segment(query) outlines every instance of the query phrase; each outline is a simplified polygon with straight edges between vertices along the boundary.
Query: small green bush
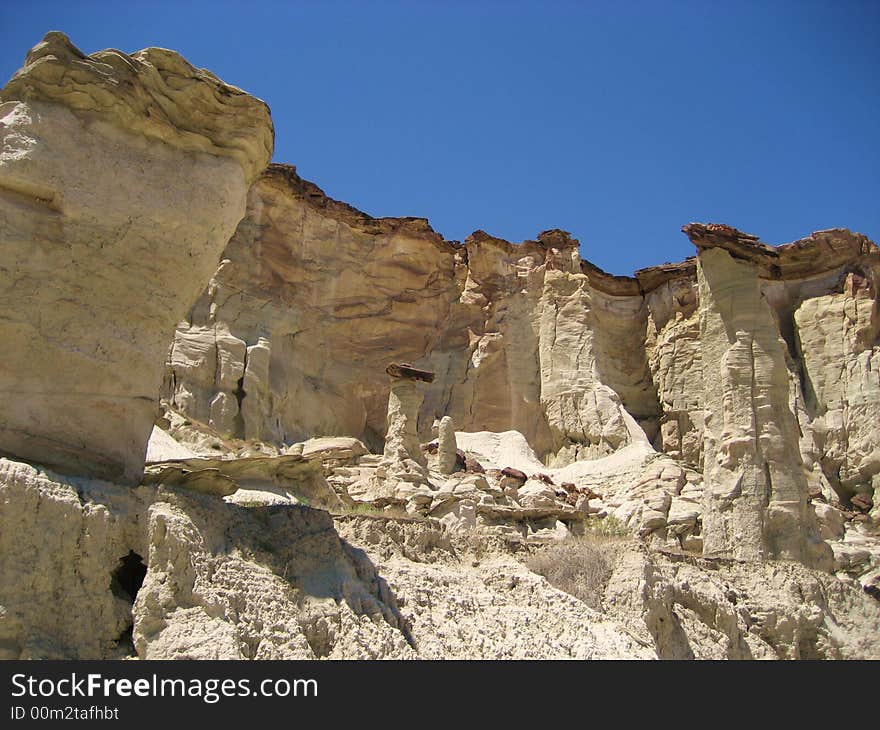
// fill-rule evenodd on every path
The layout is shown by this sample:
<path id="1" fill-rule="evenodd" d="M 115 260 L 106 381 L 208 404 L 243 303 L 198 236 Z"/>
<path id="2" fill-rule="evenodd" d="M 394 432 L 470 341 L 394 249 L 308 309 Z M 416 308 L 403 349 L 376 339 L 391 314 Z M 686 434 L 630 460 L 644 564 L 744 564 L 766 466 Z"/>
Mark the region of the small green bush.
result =
<path id="1" fill-rule="evenodd" d="M 585 524 L 585 529 L 588 534 L 607 537 L 618 537 L 625 538 L 630 536 L 631 532 L 621 520 L 609 515 L 600 519 L 590 519 Z"/>

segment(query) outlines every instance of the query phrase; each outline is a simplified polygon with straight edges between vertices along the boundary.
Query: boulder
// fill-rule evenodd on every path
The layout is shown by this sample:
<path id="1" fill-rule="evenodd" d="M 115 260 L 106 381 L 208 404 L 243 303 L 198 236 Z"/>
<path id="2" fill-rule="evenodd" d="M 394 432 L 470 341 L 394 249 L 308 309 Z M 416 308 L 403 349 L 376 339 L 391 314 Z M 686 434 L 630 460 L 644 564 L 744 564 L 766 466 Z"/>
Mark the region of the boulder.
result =
<path id="1" fill-rule="evenodd" d="M 820 535 L 824 540 L 833 540 L 842 539 L 844 535 L 844 513 L 830 505 L 821 502 L 812 504 L 818 520 Z"/>
<path id="2" fill-rule="evenodd" d="M 538 480 L 531 479 L 518 489 L 516 499 L 518 503 L 524 507 L 533 509 L 546 508 L 552 508 L 560 506 L 556 499 L 555 490 Z"/>
<path id="3" fill-rule="evenodd" d="M 294 444 L 288 448 L 287 453 L 292 454 L 297 453 L 307 460 L 314 459 L 340 461 L 350 461 L 368 453 L 367 449 L 363 443 L 357 439 L 350 437 L 323 437 L 310 439 L 299 444 Z"/>

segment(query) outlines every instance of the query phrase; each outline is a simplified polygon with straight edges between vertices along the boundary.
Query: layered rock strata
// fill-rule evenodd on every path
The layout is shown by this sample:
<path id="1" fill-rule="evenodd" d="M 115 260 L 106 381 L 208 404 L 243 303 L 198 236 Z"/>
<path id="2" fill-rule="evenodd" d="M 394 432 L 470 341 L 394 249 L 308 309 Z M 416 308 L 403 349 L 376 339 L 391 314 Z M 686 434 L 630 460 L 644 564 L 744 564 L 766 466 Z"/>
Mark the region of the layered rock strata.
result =
<path id="1" fill-rule="evenodd" d="M 876 246 L 862 236 L 837 228 L 776 248 L 727 226 L 694 224 L 684 228 L 699 252 L 695 259 L 641 270 L 633 277 L 611 276 L 579 258 L 578 243 L 561 231 L 547 231 L 517 246 L 478 231 L 463 244 L 445 242 L 421 219 L 374 219 L 331 199 L 288 167 L 273 165 L 251 190 L 248 212 L 212 282 L 177 334 L 170 354 L 166 393 L 171 405 L 231 436 L 244 437 L 249 418 L 213 415 L 213 401 L 233 402 L 236 375 L 246 367 L 246 347 L 261 337 L 273 343 L 257 416 L 265 438 L 280 444 L 327 433 L 352 436 L 381 452 L 386 439 L 390 383 L 376 376 L 390 356 L 405 355 L 408 362 L 437 373 L 424 395 L 410 450 L 429 437 L 429 425 L 448 415 L 460 432 L 520 432 L 545 467 L 557 468 L 649 443 L 705 479 L 705 535 L 684 506 L 682 538 L 713 553 L 753 558 L 779 556 L 829 568 L 831 554 L 820 544 L 808 497 L 819 492 L 846 507 L 854 494 L 874 498 L 880 436 L 869 414 L 880 392 L 873 361 L 878 351 L 877 281 L 880 263 Z M 828 346 L 831 325 L 823 314 L 836 311 L 844 327 L 844 336 Z M 647 516 L 659 525 L 670 507 L 664 503 Z M 331 369 L 316 353 L 338 352 Z M 250 395 L 239 386 L 237 404 L 246 404 Z M 387 484 L 367 491 L 394 494 Z M 309 407 L 320 397 L 323 409 Z"/>
<path id="2" fill-rule="evenodd" d="M 244 214 L 247 188 L 269 162 L 274 134 L 267 105 L 165 49 L 150 48 L 129 56 L 113 49 L 85 56 L 62 33 L 52 32 L 28 54 L 24 66 L 0 92 L 0 333 L 6 347 L 0 370 L 0 451 L 74 473 L 87 473 L 135 484 L 143 471 L 144 453 L 153 423 L 165 356 L 175 325 L 191 306 L 217 266 L 219 256 Z"/>
<path id="3" fill-rule="evenodd" d="M 380 375 L 389 359 L 397 358 L 436 372 L 435 381 L 425 388 L 418 424 L 418 439 L 427 441 L 434 421 L 450 415 L 461 432 L 518 430 L 546 466 L 562 467 L 577 460 L 600 457 L 645 441 L 691 468 L 703 471 L 705 444 L 717 442 L 720 411 L 706 434 L 706 420 L 719 402 L 724 350 L 702 340 L 712 311 L 757 313 L 729 324 L 751 341 L 763 336 L 758 375 L 768 374 L 769 413 L 759 412 L 765 424 L 764 448 L 777 449 L 766 461 L 783 473 L 797 471 L 799 450 L 810 491 L 823 488 L 845 501 L 855 493 L 873 494 L 878 466 L 878 432 L 868 414 L 880 392 L 873 361 L 878 350 L 877 282 L 880 262 L 875 244 L 845 229 L 832 229 L 775 249 L 728 226 L 688 226 L 699 255 L 683 262 L 639 270 L 634 277 L 611 276 L 579 258 L 577 242 L 561 231 L 544 231 L 537 240 L 515 245 L 478 231 L 463 244 L 444 241 L 421 219 L 374 219 L 330 198 L 288 166 L 272 165 L 250 191 L 248 211 L 211 283 L 176 334 L 169 356 L 165 393 L 174 408 L 240 439 L 257 419 L 262 438 L 282 445 L 317 435 L 345 435 L 361 439 L 375 452 L 384 446 L 390 383 Z M 248 348 L 261 340 L 271 346 L 267 372 L 256 388 L 242 384 Z M 722 256 L 731 258 L 730 273 L 751 265 L 747 288 L 707 283 L 706 271 Z M 832 343 L 825 311 L 837 311 L 846 334 Z M 749 404 L 726 417 L 747 432 L 754 415 Z M 717 304 L 710 294 L 718 286 L 725 287 L 727 300 Z M 242 415 L 247 400 L 261 406 Z M 799 495 L 805 491 L 799 475 L 793 475 Z M 789 494 L 778 503 L 803 502 Z"/>
<path id="4" fill-rule="evenodd" d="M 596 610 L 530 571 L 504 544 L 452 534 L 435 520 L 404 520 L 362 515 L 331 517 L 325 512 L 295 505 L 236 505 L 172 486 L 127 488 L 91 479 L 65 477 L 0 458 L 0 657 L 7 659 L 88 659 L 111 658 L 179 659 L 628 658 L 880 658 L 880 607 L 872 597 L 832 577 L 791 563 L 747 563 L 661 554 L 620 539 L 610 543 L 609 575 L 596 583 Z"/>
<path id="5" fill-rule="evenodd" d="M 260 428 L 264 439 L 288 443 L 317 435 L 350 435 L 379 451 L 384 443 L 390 383 L 381 375 L 388 360 L 408 361 L 438 374 L 425 393 L 418 424 L 419 438 L 426 441 L 433 421 L 449 414 L 460 430 L 519 430 L 541 456 L 562 465 L 578 458 L 603 455 L 644 436 L 639 424 L 653 434 L 659 413 L 643 344 L 646 313 L 637 283 L 607 275 L 580 261 L 577 242 L 561 231 L 546 231 L 535 241 L 516 246 L 478 231 L 463 245 L 445 241 L 422 219 L 373 218 L 331 199 L 288 166 L 272 165 L 250 190 L 249 210 L 211 283 L 176 334 L 169 354 L 165 394 L 172 406 L 230 436 L 243 437 L 250 419 L 241 412 L 252 393 L 240 379 L 247 363 L 245 349 L 263 337 L 271 347 Z"/>
<path id="6" fill-rule="evenodd" d="M 177 331 L 169 354 L 165 392 L 170 403 L 189 417 L 205 423 L 230 436 L 244 438 L 246 432 L 260 432 L 262 439 L 288 444 L 317 436 L 352 435 L 380 452 L 384 443 L 390 382 L 384 370 L 389 362 L 416 362 L 435 346 L 455 294 L 455 246 L 444 241 L 422 219 L 373 219 L 327 198 L 287 166 L 272 165 L 248 192 L 250 215 L 242 222 L 209 286 Z M 247 382 L 241 378 L 248 366 L 248 348 L 258 344 L 261 337 L 267 348 L 268 371 Z M 262 400 L 259 409 L 249 409 L 249 404 Z"/>
<path id="7" fill-rule="evenodd" d="M 275 659 L 341 657 L 413 656 L 406 624 L 392 595 L 365 554 L 339 539 L 328 512 L 283 504 L 258 509 L 224 503 L 219 498 L 171 486 L 130 488 L 90 479 L 66 477 L 0 458 L 0 633 L 0 659 L 91 659 L 137 657 L 148 659 Z"/>

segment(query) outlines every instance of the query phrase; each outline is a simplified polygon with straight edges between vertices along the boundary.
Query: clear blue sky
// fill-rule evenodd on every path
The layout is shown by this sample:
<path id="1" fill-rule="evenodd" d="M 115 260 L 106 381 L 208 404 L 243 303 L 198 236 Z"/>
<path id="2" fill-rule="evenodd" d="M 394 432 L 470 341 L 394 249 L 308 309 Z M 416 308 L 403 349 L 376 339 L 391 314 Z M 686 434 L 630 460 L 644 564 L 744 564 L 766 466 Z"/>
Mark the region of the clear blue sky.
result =
<path id="1" fill-rule="evenodd" d="M 758 235 L 769 243 L 787 242 L 819 229 L 842 225 L 880 240 L 880 2 L 874 0 L 583 2 L 233 2 L 213 1 L 169 2 L 0 0 L 0 84 L 20 66 L 26 51 L 50 29 L 64 30 L 85 53 L 111 46 L 129 52 L 151 45 L 168 47 L 270 103 L 276 129 L 275 161 L 291 163 L 326 192 L 371 214 L 424 216 L 448 239 L 463 239 L 476 228 L 518 242 L 550 227 L 564 228 L 581 240 L 582 255 L 612 273 L 629 274 L 638 268 L 692 255 L 692 248 L 678 228 L 689 221 L 724 222 Z"/>

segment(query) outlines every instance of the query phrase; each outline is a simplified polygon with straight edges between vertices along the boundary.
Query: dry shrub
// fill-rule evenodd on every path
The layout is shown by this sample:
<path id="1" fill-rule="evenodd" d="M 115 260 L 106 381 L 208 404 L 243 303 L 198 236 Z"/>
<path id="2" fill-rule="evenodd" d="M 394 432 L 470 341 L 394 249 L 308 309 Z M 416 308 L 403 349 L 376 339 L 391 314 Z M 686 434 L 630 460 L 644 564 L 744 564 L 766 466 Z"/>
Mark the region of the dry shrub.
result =
<path id="1" fill-rule="evenodd" d="M 626 540 L 620 536 L 589 533 L 582 537 L 569 539 L 549 546 L 528 557 L 525 562 L 531 571 L 543 576 L 555 587 L 577 598 L 595 610 L 602 611 L 602 597 L 613 570 L 615 558 Z"/>

